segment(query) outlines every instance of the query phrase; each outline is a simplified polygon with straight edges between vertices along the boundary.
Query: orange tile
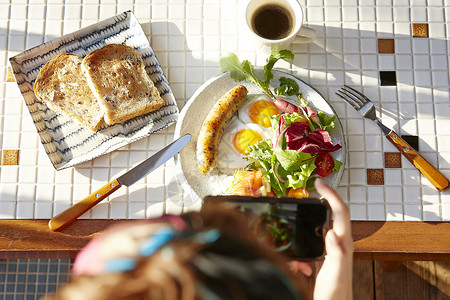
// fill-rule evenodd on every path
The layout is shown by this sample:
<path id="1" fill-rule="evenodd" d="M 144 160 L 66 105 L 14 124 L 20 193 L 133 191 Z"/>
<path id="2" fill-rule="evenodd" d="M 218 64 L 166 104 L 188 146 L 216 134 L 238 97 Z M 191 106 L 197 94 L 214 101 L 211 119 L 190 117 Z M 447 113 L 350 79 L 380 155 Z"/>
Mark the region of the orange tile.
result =
<path id="1" fill-rule="evenodd" d="M 398 152 L 386 152 L 385 155 L 385 168 L 400 168 L 402 167 L 401 160 L 401 154 Z"/>
<path id="2" fill-rule="evenodd" d="M 367 169 L 367 184 L 370 185 L 384 185 L 384 170 L 382 169 Z"/>
<path id="3" fill-rule="evenodd" d="M 14 82 L 15 80 L 11 67 L 8 67 L 7 70 L 7 79 L 6 77 L 7 82 Z"/>
<path id="4" fill-rule="evenodd" d="M 429 37 L 428 24 L 426 23 L 413 23 L 412 26 L 412 31 L 413 37 L 420 37 L 427 38 Z"/>
<path id="5" fill-rule="evenodd" d="M 378 39 L 378 53 L 395 53 L 395 50 L 394 39 Z"/>
<path id="6" fill-rule="evenodd" d="M 19 150 L 17 149 L 13 149 L 15 150 L 3 150 L 2 155 L 2 165 L 18 165 L 19 161 Z"/>

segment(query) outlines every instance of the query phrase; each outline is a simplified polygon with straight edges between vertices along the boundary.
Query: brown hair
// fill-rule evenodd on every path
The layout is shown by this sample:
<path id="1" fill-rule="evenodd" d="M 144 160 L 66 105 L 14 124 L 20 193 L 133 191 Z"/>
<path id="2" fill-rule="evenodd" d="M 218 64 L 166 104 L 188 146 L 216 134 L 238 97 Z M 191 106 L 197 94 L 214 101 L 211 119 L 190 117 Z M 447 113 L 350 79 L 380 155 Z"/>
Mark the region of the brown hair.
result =
<path id="1" fill-rule="evenodd" d="M 259 259 L 258 266 L 263 262 L 268 262 L 272 267 L 274 272 L 291 286 L 298 292 L 300 288 L 289 272 L 286 259 L 277 253 L 269 246 L 263 243 L 248 229 L 245 217 L 241 214 L 215 203 L 214 205 L 205 205 L 200 212 L 190 212 L 182 215 L 188 226 L 188 230 L 195 232 L 200 232 L 212 229 L 219 229 L 224 240 L 218 245 L 203 244 L 181 239 L 169 242 L 170 247 L 165 247 L 148 257 L 140 257 L 134 270 L 117 273 L 106 273 L 94 276 L 88 275 L 81 275 L 71 278 L 71 282 L 63 287 L 56 293 L 48 296 L 43 299 L 60 299 L 64 300 L 75 299 L 95 300 L 112 299 L 184 299 L 189 300 L 202 298 L 198 289 L 204 287 L 208 290 L 218 291 L 211 286 L 223 285 L 227 288 L 227 295 L 234 299 L 249 299 L 246 291 L 249 287 L 232 276 L 227 275 L 211 280 L 210 276 L 201 270 L 204 261 L 215 257 L 217 253 L 222 254 L 226 257 L 238 256 L 238 252 L 243 253 L 243 258 L 252 257 Z M 262 290 L 268 287 L 256 282 L 255 286 Z M 228 254 L 222 251 L 224 246 L 229 248 Z M 247 268 L 246 264 L 240 261 L 243 268 Z"/>

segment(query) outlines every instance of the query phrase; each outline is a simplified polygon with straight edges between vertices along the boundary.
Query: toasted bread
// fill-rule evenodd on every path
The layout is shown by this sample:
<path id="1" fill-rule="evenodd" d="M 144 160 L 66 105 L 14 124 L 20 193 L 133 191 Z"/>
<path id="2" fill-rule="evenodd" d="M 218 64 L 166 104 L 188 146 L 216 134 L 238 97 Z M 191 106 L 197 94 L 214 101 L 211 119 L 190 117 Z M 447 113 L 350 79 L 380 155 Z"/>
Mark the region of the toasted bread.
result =
<path id="1" fill-rule="evenodd" d="M 63 53 L 56 56 L 50 61 L 43 66 L 38 75 L 34 85 L 34 91 L 37 98 L 53 111 L 63 114 L 63 115 L 74 120 L 96 132 L 103 123 L 103 113 L 95 96 L 89 87 L 86 79 L 81 69 L 82 59 L 75 55 L 70 53 Z"/>
<path id="2" fill-rule="evenodd" d="M 140 53 L 131 47 L 119 44 L 111 44 L 91 52 L 84 58 L 82 66 L 88 82 L 89 86 L 96 96 L 102 109 L 105 113 L 104 118 L 106 123 L 110 125 L 130 119 L 143 114 L 157 110 L 164 104 L 164 100 L 160 96 L 159 92 L 145 70 L 145 66 Z"/>

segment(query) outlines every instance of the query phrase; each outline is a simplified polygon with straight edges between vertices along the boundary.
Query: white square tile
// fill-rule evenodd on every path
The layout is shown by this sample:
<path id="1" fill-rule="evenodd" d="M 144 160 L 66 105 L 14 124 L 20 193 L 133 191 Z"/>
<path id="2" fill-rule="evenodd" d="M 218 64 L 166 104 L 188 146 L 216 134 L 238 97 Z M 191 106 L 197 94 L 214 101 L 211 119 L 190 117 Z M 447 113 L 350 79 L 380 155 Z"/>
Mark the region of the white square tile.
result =
<path id="1" fill-rule="evenodd" d="M 350 184 L 353 185 L 364 185 L 367 183 L 366 180 L 366 169 L 349 169 L 350 180 Z"/>
<path id="2" fill-rule="evenodd" d="M 448 86 L 448 82 L 449 78 L 448 71 L 432 71 L 432 82 L 434 87 L 437 87 L 442 86 L 440 87 Z"/>
<path id="3" fill-rule="evenodd" d="M 414 82 L 416 86 L 424 87 L 428 87 L 431 86 L 431 75 L 429 71 L 415 71 L 414 74 Z"/>
<path id="4" fill-rule="evenodd" d="M 359 70 L 361 65 L 361 56 L 358 54 L 353 55 L 347 54 L 342 58 L 344 59 L 345 69 L 348 70 L 355 69 Z M 350 77 L 352 77 L 348 75 L 348 74 L 346 75 Z"/>
<path id="5" fill-rule="evenodd" d="M 404 215 L 405 213 L 404 220 L 407 221 L 421 221 L 422 219 L 422 206 L 419 204 L 405 204 L 404 207 Z"/>
<path id="6" fill-rule="evenodd" d="M 436 118 L 439 119 L 450 119 L 450 102 L 446 102 L 448 103 L 436 103 L 435 106 L 435 110 Z"/>
<path id="7" fill-rule="evenodd" d="M 367 209 L 366 205 L 351 204 L 350 207 L 350 211 L 351 219 L 354 220 L 367 220 Z"/>
<path id="8" fill-rule="evenodd" d="M 397 84 L 402 85 L 409 85 L 413 86 L 414 84 L 413 73 L 410 71 L 396 71 L 396 74 Z"/>
<path id="9" fill-rule="evenodd" d="M 364 168 L 366 167 L 365 162 L 365 153 L 363 152 L 349 152 L 348 156 L 349 160 L 349 166 L 352 168 Z"/>
<path id="10" fill-rule="evenodd" d="M 434 108 L 432 104 L 430 103 L 420 103 L 420 102 L 416 104 L 417 106 L 417 110 L 418 118 L 421 119 L 433 119 L 434 117 Z"/>
<path id="11" fill-rule="evenodd" d="M 401 186 L 402 184 L 402 174 L 401 170 L 397 169 L 386 168 L 384 171 L 385 181 L 385 185 L 388 186 Z"/>
<path id="12" fill-rule="evenodd" d="M 394 20 L 397 22 L 410 22 L 410 11 L 409 7 L 399 7 L 397 6 L 393 8 L 393 12 Z"/>
<path id="13" fill-rule="evenodd" d="M 10 202 L 5 199 L 2 198 L 2 201 L 0 201 L 0 218 L 5 219 L 12 219 L 16 218 L 16 214 L 15 216 L 16 210 L 16 202 Z M 0 185 L 0 191 L 2 187 Z"/>
<path id="14" fill-rule="evenodd" d="M 402 170 L 403 176 L 403 181 L 404 185 L 411 186 L 420 186 L 420 172 L 416 169 L 404 169 Z M 402 167 L 406 167 L 407 166 L 403 166 L 403 160 L 402 162 Z"/>
<path id="15" fill-rule="evenodd" d="M 436 137 L 433 135 L 421 135 L 419 139 L 419 148 L 421 152 L 435 152 L 437 148 L 436 145 Z"/>
<path id="16" fill-rule="evenodd" d="M 145 202 L 146 198 L 146 185 L 137 183 L 135 184 L 134 184 L 128 188 L 129 200 L 127 201 L 132 202 Z"/>
<path id="17" fill-rule="evenodd" d="M 104 199 L 103 202 L 101 202 L 96 205 L 92 208 L 90 212 L 91 212 L 92 219 L 107 219 L 109 214 L 109 202 L 106 202 Z"/>
<path id="18" fill-rule="evenodd" d="M 423 221 L 441 221 L 440 209 L 440 205 L 439 204 L 435 204 L 433 205 L 423 205 Z"/>
<path id="19" fill-rule="evenodd" d="M 403 219 L 403 206 L 401 205 L 394 205 L 390 204 L 386 205 L 386 220 L 389 221 L 402 221 Z"/>
<path id="20" fill-rule="evenodd" d="M 383 203 L 385 202 L 384 195 L 384 188 L 380 186 L 368 186 L 367 189 L 368 196 L 367 201 L 369 203 Z"/>
<path id="21" fill-rule="evenodd" d="M 400 127 L 401 129 L 400 134 L 415 135 L 417 135 L 417 123 L 416 119 L 403 119 L 403 116 L 402 119 L 400 121 Z"/>
<path id="22" fill-rule="evenodd" d="M 381 152 L 368 152 L 370 151 L 366 152 L 366 162 L 367 168 L 382 168 L 384 164 L 383 161 L 384 157 Z M 367 149 L 370 150 L 372 149 Z"/>
<path id="23" fill-rule="evenodd" d="M 395 35 L 402 36 L 411 36 L 411 27 L 410 22 L 405 22 L 403 23 L 395 23 L 394 26 L 394 31 Z"/>
<path id="24" fill-rule="evenodd" d="M 375 11 L 374 7 L 369 6 L 365 7 L 364 6 L 360 6 L 359 9 L 359 20 L 363 22 L 374 22 L 375 20 Z"/>
<path id="25" fill-rule="evenodd" d="M 52 218 L 53 203 L 51 202 L 35 202 L 35 207 L 34 205 L 35 212 L 34 212 L 36 220 L 37 219 L 48 219 Z"/>
<path id="26" fill-rule="evenodd" d="M 364 21 L 362 22 L 360 22 L 360 30 L 359 32 L 361 37 L 370 37 L 375 38 L 376 36 L 376 26 L 375 28 L 376 23 L 373 21 L 367 21 L 369 22 Z"/>
<path id="27" fill-rule="evenodd" d="M 420 203 L 422 202 L 420 190 L 420 186 L 407 186 L 403 188 L 403 191 L 404 203 Z"/>
<path id="28" fill-rule="evenodd" d="M 380 55 L 379 57 L 378 55 L 379 69 L 382 70 L 392 70 L 392 69 L 395 64 L 394 57 L 391 55 Z"/>
<path id="29" fill-rule="evenodd" d="M 161 216 L 165 213 L 164 208 L 164 203 L 160 202 L 156 202 L 158 203 L 152 203 L 148 206 L 146 210 L 146 214 L 147 218 L 156 218 Z"/>
<path id="30" fill-rule="evenodd" d="M 395 39 L 395 50 L 397 54 L 411 54 L 412 52 L 411 43 L 410 39 L 397 38 L 399 39 Z"/>
<path id="31" fill-rule="evenodd" d="M 373 55 L 365 54 L 361 56 L 361 65 L 362 69 L 367 70 L 377 70 L 378 68 L 378 64 L 377 55 Z"/>
<path id="32" fill-rule="evenodd" d="M 433 70 L 446 69 L 448 62 L 448 57 L 445 55 L 431 55 L 431 66 Z"/>
<path id="33" fill-rule="evenodd" d="M 56 184 L 54 188 L 54 200 L 55 202 L 66 203 L 71 203 L 72 201 L 72 185 L 70 184 Z M 87 194 L 85 197 L 88 196 Z"/>
<path id="34" fill-rule="evenodd" d="M 349 191 L 349 202 L 352 203 L 366 203 L 366 187 L 362 186 L 350 186 Z M 350 178 L 350 184 L 353 184 L 351 180 Z"/>
<path id="35" fill-rule="evenodd" d="M 420 137 L 422 137 L 424 135 L 434 135 L 435 133 L 435 124 L 434 120 L 430 119 L 419 119 L 418 122 L 418 128 Z M 447 129 L 443 129 L 442 132 L 443 134 L 446 130 L 447 131 L 448 127 L 442 127 Z M 450 126 L 450 123 L 446 122 L 449 124 L 446 124 Z M 438 135 L 440 131 L 438 129 Z"/>
<path id="36" fill-rule="evenodd" d="M 392 22 L 393 20 L 393 12 L 391 7 L 387 6 L 387 7 L 380 6 L 376 8 L 377 20 L 378 21 L 383 21 Z"/>
<path id="37" fill-rule="evenodd" d="M 124 202 L 115 202 L 111 201 L 110 204 L 110 212 L 109 210 L 110 218 L 113 219 L 126 219 L 128 214 L 127 208 L 128 210 L 128 204 Z"/>
<path id="38" fill-rule="evenodd" d="M 145 203 L 133 202 L 128 204 L 128 218 L 131 219 L 142 219 L 146 217 L 146 208 Z"/>
<path id="39" fill-rule="evenodd" d="M 396 55 L 396 64 L 397 70 L 411 70 L 412 68 L 412 56 L 410 55 Z"/>
<path id="40" fill-rule="evenodd" d="M 414 22 L 420 22 L 422 23 L 427 22 L 427 8 L 425 7 L 411 7 L 411 21 Z"/>
<path id="41" fill-rule="evenodd" d="M 348 137 L 347 135 L 349 151 L 364 151 L 364 136 L 358 135 L 349 135 Z"/>
<path id="42" fill-rule="evenodd" d="M 438 153 L 439 169 L 440 169 L 447 168 L 445 169 L 450 169 L 450 152 L 440 152 Z"/>
<path id="43" fill-rule="evenodd" d="M 437 147 L 438 146 L 439 151 L 447 151 L 445 150 L 450 149 L 450 136 L 442 136 L 444 137 L 440 137 L 437 142 L 438 143 Z M 432 163 L 431 161 L 430 163 Z"/>
<path id="44" fill-rule="evenodd" d="M 434 88 L 433 90 L 433 94 L 434 102 L 437 103 L 444 103 L 448 101 L 449 97 L 449 92 L 448 88 L 443 87 L 441 88 Z"/>
<path id="45" fill-rule="evenodd" d="M 400 186 L 386 186 L 385 189 L 385 202 L 388 203 L 402 203 L 403 201 L 402 187 Z M 387 172 L 391 170 L 385 170 L 385 174 L 387 174 L 389 173 Z"/>
<path id="46" fill-rule="evenodd" d="M 16 218 L 19 219 L 33 219 L 34 215 L 34 202 L 25 202 L 19 201 L 17 202 L 16 213 Z"/>
<path id="47" fill-rule="evenodd" d="M 400 115 L 402 119 L 416 118 L 416 108 L 414 103 L 412 103 L 400 102 L 399 105 Z"/>
<path id="48" fill-rule="evenodd" d="M 64 183 L 68 184 L 72 183 L 73 175 L 73 169 L 69 168 L 69 169 L 60 170 L 55 173 L 55 183 Z"/>
<path id="49" fill-rule="evenodd" d="M 341 9 L 338 7 L 325 7 L 325 21 L 328 22 L 340 22 L 341 20 Z"/>
<path id="50" fill-rule="evenodd" d="M 450 219 L 450 204 L 443 204 L 442 207 L 442 220 L 445 221 L 449 221 Z"/>
<path id="51" fill-rule="evenodd" d="M 414 102 L 415 100 L 414 86 L 406 85 L 399 83 L 397 87 L 398 96 L 398 100 L 401 102 Z"/>
<path id="52" fill-rule="evenodd" d="M 369 204 L 367 208 L 368 212 L 368 220 L 373 220 L 373 221 L 377 220 L 381 221 L 382 220 L 386 220 L 384 204 Z"/>
<path id="53" fill-rule="evenodd" d="M 446 45 L 446 44 L 445 40 L 439 40 L 431 39 L 430 42 L 430 53 L 433 54 L 447 54 Z"/>
<path id="54" fill-rule="evenodd" d="M 346 6 L 342 8 L 342 14 L 344 23 L 345 22 L 357 22 L 358 20 L 358 10 L 357 6 Z"/>

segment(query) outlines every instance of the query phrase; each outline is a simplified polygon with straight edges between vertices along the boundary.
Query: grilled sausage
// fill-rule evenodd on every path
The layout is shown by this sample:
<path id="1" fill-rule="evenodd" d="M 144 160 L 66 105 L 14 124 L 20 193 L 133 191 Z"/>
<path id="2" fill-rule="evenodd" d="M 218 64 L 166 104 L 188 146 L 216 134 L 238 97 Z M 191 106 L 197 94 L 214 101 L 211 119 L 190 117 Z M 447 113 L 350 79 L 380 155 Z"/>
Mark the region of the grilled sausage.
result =
<path id="1" fill-rule="evenodd" d="M 248 91 L 244 85 L 238 85 L 230 90 L 218 100 L 208 114 L 203 123 L 201 128 L 197 142 L 197 157 L 199 164 L 199 169 L 202 173 L 207 174 L 212 172 L 216 166 L 218 154 L 218 148 L 225 126 L 237 110 L 244 102 Z"/>

